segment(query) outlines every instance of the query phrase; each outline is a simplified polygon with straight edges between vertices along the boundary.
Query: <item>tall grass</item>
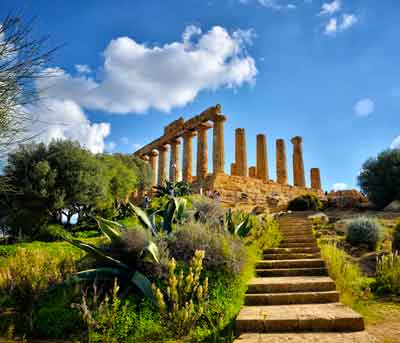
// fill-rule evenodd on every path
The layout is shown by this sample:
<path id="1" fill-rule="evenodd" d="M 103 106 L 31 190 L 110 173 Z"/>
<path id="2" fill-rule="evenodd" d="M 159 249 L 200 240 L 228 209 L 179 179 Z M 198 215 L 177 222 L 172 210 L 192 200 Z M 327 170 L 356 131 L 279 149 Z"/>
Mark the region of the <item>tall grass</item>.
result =
<path id="1" fill-rule="evenodd" d="M 320 243 L 321 254 L 326 263 L 327 263 L 329 274 L 336 282 L 337 288 L 340 293 L 341 302 L 349 306 L 353 306 L 354 302 L 359 299 L 368 295 L 368 279 L 363 276 L 359 267 L 351 261 L 350 257 L 342 250 L 337 247 L 336 244 L 330 243 Z"/>
<path id="2" fill-rule="evenodd" d="M 383 256 L 378 259 L 377 268 L 377 273 L 375 286 L 377 294 L 387 294 L 400 295 L 400 254 L 396 251 Z"/>

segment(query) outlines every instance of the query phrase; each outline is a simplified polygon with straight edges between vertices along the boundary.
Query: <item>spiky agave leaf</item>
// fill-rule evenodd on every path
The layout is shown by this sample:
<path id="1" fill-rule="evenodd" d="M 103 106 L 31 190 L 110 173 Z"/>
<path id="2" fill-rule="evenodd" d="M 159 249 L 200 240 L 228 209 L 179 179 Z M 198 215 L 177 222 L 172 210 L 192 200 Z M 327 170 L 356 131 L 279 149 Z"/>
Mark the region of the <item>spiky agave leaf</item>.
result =
<path id="1" fill-rule="evenodd" d="M 151 283 L 147 277 L 139 271 L 135 271 L 131 279 L 131 281 L 155 306 L 159 306 L 158 305 L 153 292 Z"/>
<path id="2" fill-rule="evenodd" d="M 90 269 L 79 272 L 75 274 L 77 279 L 80 281 L 93 281 L 97 280 L 101 281 L 112 280 L 116 278 L 125 280 L 125 281 L 129 280 L 129 272 L 118 268 L 112 268 L 102 267 L 98 268 Z"/>
<path id="3" fill-rule="evenodd" d="M 77 247 L 87 252 L 88 253 L 93 255 L 104 260 L 105 261 L 109 262 L 118 267 L 128 270 L 130 269 L 127 265 L 120 261 L 110 256 L 105 253 L 100 249 L 88 243 L 83 242 L 78 240 L 68 240 L 68 242 Z"/>
<path id="4" fill-rule="evenodd" d="M 147 213 L 140 208 L 134 205 L 130 202 L 129 201 L 129 205 L 137 216 L 140 222 L 143 226 L 151 231 L 153 235 L 157 235 L 157 228 L 154 226 Z"/>
<path id="5" fill-rule="evenodd" d="M 235 234 L 241 237 L 245 237 L 250 231 L 251 230 L 250 215 L 247 215 L 246 219 L 242 222 L 236 226 L 235 230 Z"/>
<path id="6" fill-rule="evenodd" d="M 115 242 L 120 241 L 121 237 L 121 231 L 124 227 L 124 226 L 117 222 L 105 219 L 101 217 L 98 216 L 95 218 L 98 224 L 100 229 L 105 236 L 112 242 Z"/>
<path id="7" fill-rule="evenodd" d="M 145 247 L 142 252 L 142 257 L 144 261 L 150 262 L 154 262 L 159 263 L 159 250 L 157 246 L 154 242 L 150 241 L 148 241 L 146 246 Z"/>

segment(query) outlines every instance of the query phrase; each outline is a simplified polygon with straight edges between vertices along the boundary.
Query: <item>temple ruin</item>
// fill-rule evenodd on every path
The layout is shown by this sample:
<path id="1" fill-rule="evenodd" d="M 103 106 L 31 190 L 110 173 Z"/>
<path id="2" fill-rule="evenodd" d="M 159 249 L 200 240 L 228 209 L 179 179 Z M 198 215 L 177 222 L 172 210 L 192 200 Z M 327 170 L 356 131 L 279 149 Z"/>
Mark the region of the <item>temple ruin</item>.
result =
<path id="1" fill-rule="evenodd" d="M 230 175 L 225 174 L 225 162 L 224 123 L 227 119 L 225 115 L 221 114 L 221 106 L 217 105 L 206 110 L 200 114 L 186 121 L 182 118 L 177 119 L 164 128 L 164 135 L 143 147 L 133 154 L 137 157 L 149 162 L 153 173 L 152 186 L 163 184 L 167 179 L 168 149 L 170 153 L 168 177 L 170 181 L 184 180 L 192 185 L 193 189 L 200 193 L 205 193 L 209 191 L 218 191 L 221 201 L 228 206 L 243 205 L 247 204 L 251 206 L 259 205 L 274 209 L 278 209 L 285 206 L 290 200 L 302 194 L 311 193 L 323 198 L 325 194 L 322 190 L 320 172 L 318 168 L 311 168 L 310 173 L 310 182 L 311 188 L 306 188 L 306 181 L 303 156 L 302 138 L 298 136 L 292 138 L 293 150 L 292 162 L 293 166 L 293 185 L 288 184 L 287 162 L 285 141 L 281 139 L 276 139 L 276 169 L 277 181 L 269 180 L 269 172 L 266 135 L 258 134 L 256 138 L 256 166 L 248 167 L 245 129 L 239 127 L 235 132 L 235 160 L 230 166 Z M 208 129 L 212 129 L 212 171 L 210 174 L 208 163 Z M 193 139 L 197 134 L 197 148 L 196 175 L 193 174 Z M 179 146 L 183 138 L 183 155 L 181 160 Z"/>

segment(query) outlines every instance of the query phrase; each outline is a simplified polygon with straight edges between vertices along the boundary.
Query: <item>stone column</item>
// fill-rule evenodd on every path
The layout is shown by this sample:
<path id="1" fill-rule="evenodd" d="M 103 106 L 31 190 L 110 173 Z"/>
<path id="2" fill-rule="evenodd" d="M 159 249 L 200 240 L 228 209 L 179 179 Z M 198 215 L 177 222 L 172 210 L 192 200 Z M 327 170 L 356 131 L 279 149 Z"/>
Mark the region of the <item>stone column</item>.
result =
<path id="1" fill-rule="evenodd" d="M 247 157 L 246 144 L 245 129 L 241 128 L 237 128 L 235 132 L 235 155 L 236 169 L 239 176 L 247 176 L 248 169 L 247 168 Z"/>
<path id="2" fill-rule="evenodd" d="M 249 166 L 249 177 L 255 178 L 257 177 L 256 174 L 256 168 L 255 166 L 251 166 L 250 168 Z"/>
<path id="3" fill-rule="evenodd" d="M 305 187 L 306 185 L 305 181 L 304 166 L 302 147 L 302 138 L 298 136 L 291 138 L 291 141 L 293 145 L 293 172 L 294 186 Z"/>
<path id="4" fill-rule="evenodd" d="M 237 175 L 236 168 L 236 163 L 231 163 L 230 168 L 230 175 L 233 175 L 231 176 Z"/>
<path id="5" fill-rule="evenodd" d="M 311 180 L 311 187 L 312 189 L 316 189 L 321 190 L 322 188 L 321 183 L 320 172 L 319 168 L 312 168 L 310 172 Z"/>
<path id="6" fill-rule="evenodd" d="M 154 150 L 153 150 L 150 155 L 150 165 L 152 172 L 152 186 L 156 186 L 157 184 L 157 180 L 156 167 L 158 152 Z"/>
<path id="7" fill-rule="evenodd" d="M 207 130 L 213 126 L 205 122 L 200 124 L 197 129 L 198 138 L 197 141 L 197 171 L 196 175 L 198 180 L 203 180 L 206 176 L 208 172 L 208 149 Z"/>
<path id="8" fill-rule="evenodd" d="M 170 164 L 169 177 L 170 181 L 175 182 L 179 180 L 179 149 L 180 141 L 179 139 L 175 139 L 170 142 L 171 151 L 170 149 Z"/>
<path id="9" fill-rule="evenodd" d="M 226 117 L 222 115 L 217 115 L 213 120 L 214 124 L 213 133 L 213 173 L 215 174 L 220 173 L 224 173 L 225 158 L 224 143 L 224 127 L 223 125 L 226 119 Z"/>
<path id="10" fill-rule="evenodd" d="M 283 139 L 277 139 L 276 142 L 276 167 L 277 181 L 279 184 L 288 185 L 287 166 L 286 155 L 285 142 Z"/>
<path id="11" fill-rule="evenodd" d="M 195 133 L 191 131 L 188 131 L 183 134 L 183 141 L 184 139 L 183 148 L 183 160 L 182 173 L 183 181 L 190 182 L 188 183 L 192 182 L 192 163 L 193 159 L 192 144 L 192 139 L 195 135 Z"/>
<path id="12" fill-rule="evenodd" d="M 158 163 L 159 161 L 158 168 L 158 185 L 163 185 L 166 180 L 167 174 L 167 167 L 166 163 L 167 159 L 167 150 L 168 150 L 167 146 L 164 145 L 158 148 L 159 152 L 159 158 Z"/>
<path id="13" fill-rule="evenodd" d="M 256 138 L 257 144 L 257 156 L 256 173 L 256 177 L 262 180 L 267 181 L 269 180 L 268 165 L 267 151 L 267 147 L 266 136 L 262 134 L 258 134 Z"/>

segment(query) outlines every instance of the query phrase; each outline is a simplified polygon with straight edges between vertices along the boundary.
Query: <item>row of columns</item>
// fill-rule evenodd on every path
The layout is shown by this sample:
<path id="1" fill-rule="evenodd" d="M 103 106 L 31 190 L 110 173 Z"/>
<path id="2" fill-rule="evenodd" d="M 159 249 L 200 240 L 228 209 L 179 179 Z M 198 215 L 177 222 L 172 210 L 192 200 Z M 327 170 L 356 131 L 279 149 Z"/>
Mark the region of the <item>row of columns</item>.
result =
<path id="1" fill-rule="evenodd" d="M 182 178 L 185 182 L 192 182 L 193 178 L 193 145 L 192 141 L 193 137 L 198 136 L 197 143 L 197 166 L 196 175 L 199 180 L 204 179 L 208 172 L 208 144 L 207 133 L 208 129 L 213 128 L 213 173 L 223 173 L 225 162 L 224 131 L 224 124 L 226 117 L 222 115 L 218 115 L 213 118 L 213 125 L 207 122 L 200 123 L 195 129 L 184 132 L 182 136 L 183 138 Z M 181 144 L 180 137 L 175 137 L 164 145 L 162 145 L 153 150 L 149 156 L 143 156 L 143 159 L 149 159 L 150 166 L 153 172 L 152 185 L 162 185 L 167 179 L 167 160 L 168 144 L 170 147 L 170 153 L 169 176 L 170 181 L 176 181 L 180 179 L 180 166 L 179 145 Z M 157 155 L 158 157 L 158 173 L 156 173 L 157 165 Z"/>
<path id="2" fill-rule="evenodd" d="M 269 180 L 268 166 L 267 145 L 266 135 L 258 134 L 256 140 L 257 144 L 257 158 L 255 167 L 247 168 L 247 157 L 245 131 L 242 127 L 235 130 L 235 161 L 231 166 L 231 175 L 246 176 L 254 177 L 265 181 Z M 302 187 L 306 187 L 302 143 L 302 138 L 297 136 L 290 139 L 293 146 L 293 180 L 294 186 Z M 276 166 L 277 182 L 287 186 L 288 182 L 287 163 L 285 141 L 282 139 L 276 139 Z M 318 168 L 311 168 L 311 188 L 316 189 L 321 189 L 321 185 L 320 172 Z"/>

